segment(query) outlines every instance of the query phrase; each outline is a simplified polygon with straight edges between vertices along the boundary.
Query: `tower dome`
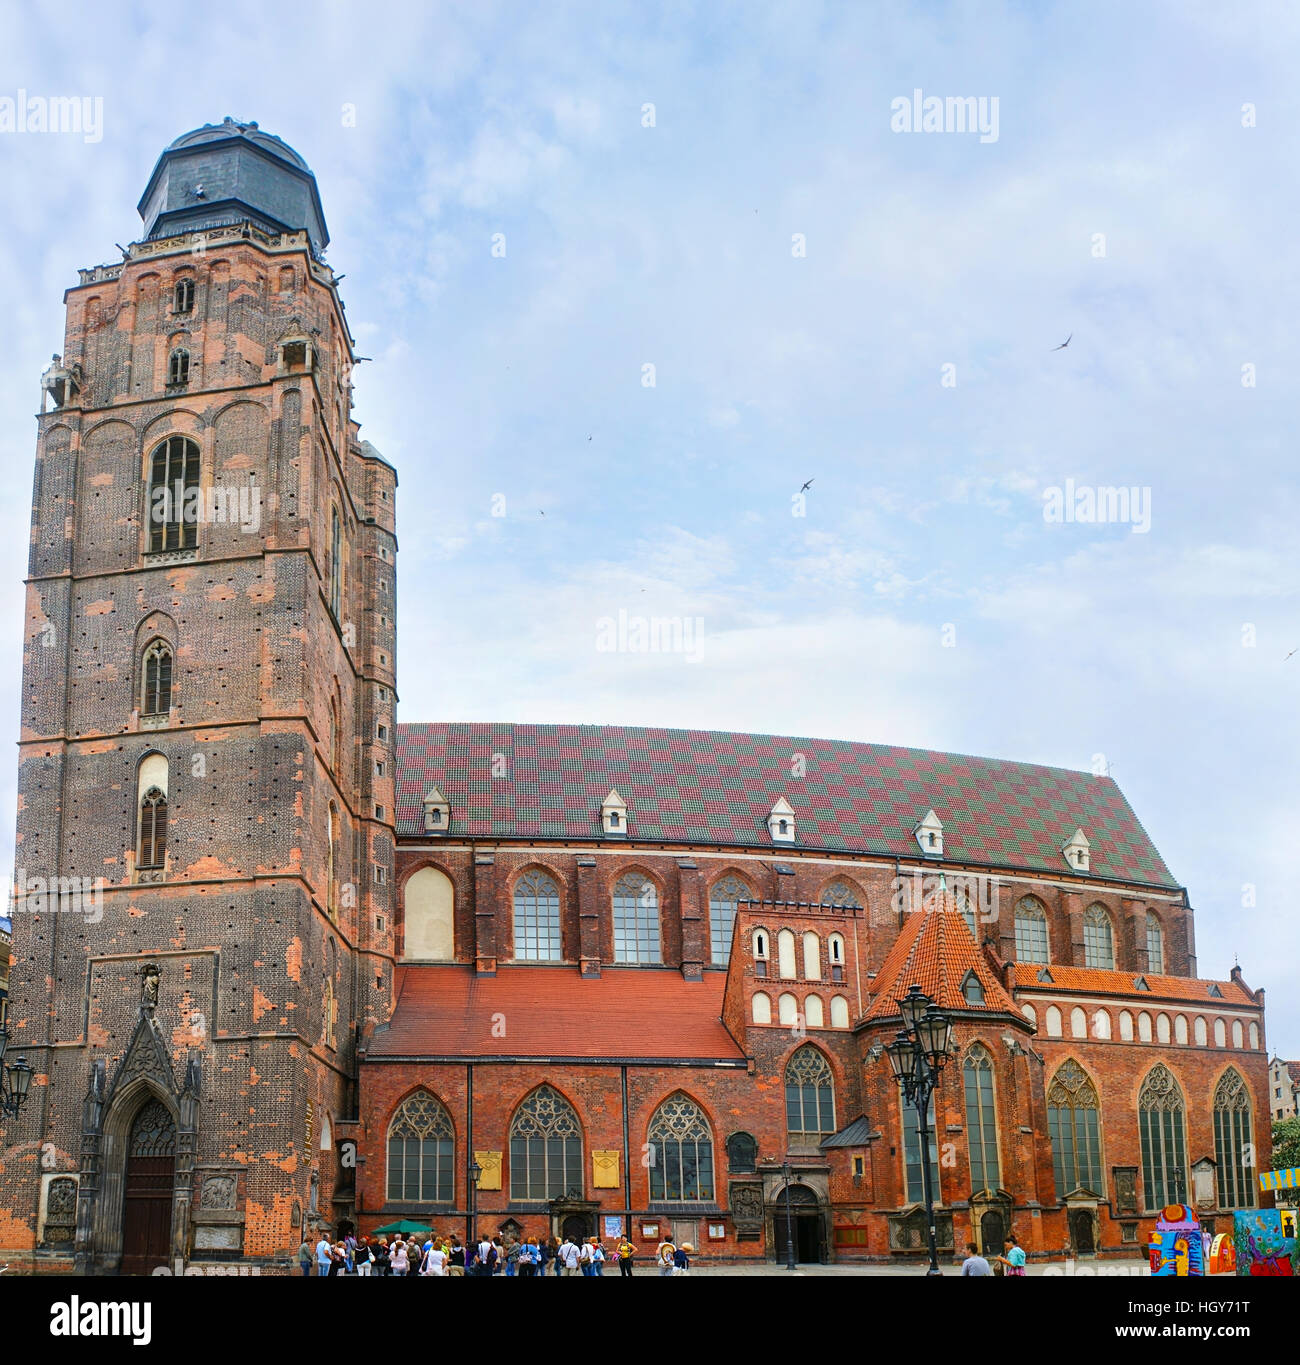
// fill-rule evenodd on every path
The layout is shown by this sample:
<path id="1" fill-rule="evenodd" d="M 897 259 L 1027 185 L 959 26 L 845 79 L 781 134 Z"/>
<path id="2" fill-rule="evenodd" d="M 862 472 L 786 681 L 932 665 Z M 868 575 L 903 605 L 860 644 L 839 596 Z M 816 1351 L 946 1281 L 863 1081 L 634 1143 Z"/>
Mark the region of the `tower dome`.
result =
<path id="1" fill-rule="evenodd" d="M 138 207 L 149 240 L 248 220 L 269 233 L 306 230 L 314 252 L 320 254 L 329 239 L 314 175 L 303 158 L 281 139 L 260 129 L 256 122 L 241 123 L 228 116 L 219 124 L 208 124 L 177 137 L 161 154 Z"/>

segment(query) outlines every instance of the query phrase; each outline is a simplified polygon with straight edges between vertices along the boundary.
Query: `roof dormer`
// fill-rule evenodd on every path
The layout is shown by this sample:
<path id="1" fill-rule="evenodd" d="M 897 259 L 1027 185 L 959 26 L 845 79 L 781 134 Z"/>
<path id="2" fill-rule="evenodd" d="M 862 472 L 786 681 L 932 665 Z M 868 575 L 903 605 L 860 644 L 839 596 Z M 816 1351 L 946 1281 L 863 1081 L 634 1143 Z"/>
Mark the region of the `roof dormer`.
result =
<path id="1" fill-rule="evenodd" d="M 930 809 L 914 829 L 914 835 L 923 854 L 928 857 L 939 858 L 943 856 L 943 826 L 934 809 Z"/>
<path id="2" fill-rule="evenodd" d="M 437 786 L 433 786 L 423 799 L 424 819 L 424 830 L 430 833 L 445 833 L 449 830 L 450 820 L 450 804 Z"/>
<path id="3" fill-rule="evenodd" d="M 768 829 L 772 842 L 780 844 L 793 844 L 795 840 L 795 822 L 793 809 L 784 796 L 780 796 L 773 806 L 767 820 Z"/>
<path id="4" fill-rule="evenodd" d="M 1075 871 L 1086 872 L 1090 870 L 1090 842 L 1082 829 L 1078 827 L 1070 839 L 1062 848 L 1062 852 L 1068 865 Z"/>
<path id="5" fill-rule="evenodd" d="M 627 806 L 616 789 L 612 789 L 602 804 L 601 811 L 602 832 L 606 837 L 625 838 L 627 833 Z"/>

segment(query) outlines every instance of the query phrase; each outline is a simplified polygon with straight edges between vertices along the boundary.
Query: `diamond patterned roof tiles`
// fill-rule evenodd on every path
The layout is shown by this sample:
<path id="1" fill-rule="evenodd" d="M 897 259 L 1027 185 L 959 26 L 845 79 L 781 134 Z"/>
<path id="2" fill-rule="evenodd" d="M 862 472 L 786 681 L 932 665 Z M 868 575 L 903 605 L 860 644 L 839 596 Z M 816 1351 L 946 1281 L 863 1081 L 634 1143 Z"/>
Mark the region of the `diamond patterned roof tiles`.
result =
<path id="1" fill-rule="evenodd" d="M 1113 779 L 1068 769 L 848 741 L 620 726 L 534 725 L 469 722 L 404 724 L 396 727 L 397 834 L 410 838 L 423 834 L 423 795 L 436 783 L 451 803 L 450 837 L 589 840 L 600 837 L 600 805 L 613 786 L 628 804 L 629 839 L 772 848 L 766 821 L 775 800 L 784 795 L 796 811 L 796 849 L 917 857 L 913 828 L 931 806 L 943 821 L 945 861 L 1065 873 L 1061 847 L 1080 826 L 1092 842 L 1091 876 L 1173 888 L 1177 884 Z M 805 776 L 792 777 L 800 754 Z"/>

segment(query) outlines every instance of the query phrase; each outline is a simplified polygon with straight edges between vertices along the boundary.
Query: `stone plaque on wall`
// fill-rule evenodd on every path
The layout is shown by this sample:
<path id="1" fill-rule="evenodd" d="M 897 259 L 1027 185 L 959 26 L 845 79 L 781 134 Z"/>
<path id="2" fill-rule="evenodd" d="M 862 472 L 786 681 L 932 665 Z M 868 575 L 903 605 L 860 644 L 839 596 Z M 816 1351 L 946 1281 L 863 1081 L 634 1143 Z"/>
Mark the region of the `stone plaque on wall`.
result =
<path id="1" fill-rule="evenodd" d="M 242 1227 L 235 1225 L 206 1225 L 195 1228 L 194 1247 L 195 1251 L 206 1250 L 225 1250 L 240 1251 L 242 1242 Z"/>
<path id="2" fill-rule="evenodd" d="M 482 1170 L 477 1187 L 480 1191 L 502 1190 L 502 1163 L 503 1155 L 501 1151 L 475 1151 L 474 1158 Z"/>
<path id="3" fill-rule="evenodd" d="M 1113 1167 L 1116 1211 L 1120 1216 L 1138 1214 L 1137 1191 L 1137 1167 Z"/>

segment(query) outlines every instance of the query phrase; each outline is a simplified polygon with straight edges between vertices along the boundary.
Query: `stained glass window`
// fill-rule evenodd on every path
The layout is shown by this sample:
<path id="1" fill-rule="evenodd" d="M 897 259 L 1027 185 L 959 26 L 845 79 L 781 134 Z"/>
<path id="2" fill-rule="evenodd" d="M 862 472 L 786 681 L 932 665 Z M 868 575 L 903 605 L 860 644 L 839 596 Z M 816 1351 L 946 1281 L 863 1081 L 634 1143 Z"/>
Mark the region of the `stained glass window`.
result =
<path id="1" fill-rule="evenodd" d="M 1188 1188 L 1186 1165 L 1185 1104 L 1182 1091 L 1172 1073 L 1162 1064 L 1157 1064 L 1147 1075 L 1139 1095 L 1139 1130 L 1146 1206 L 1150 1211 L 1186 1201 Z"/>
<path id="2" fill-rule="evenodd" d="M 581 1127 L 573 1107 L 553 1088 L 544 1084 L 524 1100 L 515 1113 L 510 1132 L 510 1193 L 514 1200 L 549 1200 L 566 1196 L 581 1198 L 583 1193 L 582 1148 Z"/>
<path id="3" fill-rule="evenodd" d="M 453 1198 L 454 1140 L 452 1125 L 447 1110 L 432 1094 L 421 1091 L 407 1098 L 394 1116 L 388 1135 L 387 1198 L 393 1202 L 451 1202 Z"/>
<path id="4" fill-rule="evenodd" d="M 1056 1194 L 1060 1199 L 1078 1189 L 1099 1197 L 1103 1195 L 1098 1096 L 1094 1084 L 1077 1062 L 1069 1058 L 1057 1071 L 1048 1089 L 1047 1098 L 1048 1130 L 1052 1148 Z"/>
<path id="5" fill-rule="evenodd" d="M 792 1142 L 815 1140 L 835 1132 L 833 1075 L 824 1054 L 811 1045 L 805 1045 L 795 1052 L 788 1063 L 785 1072 L 787 1127 Z"/>
<path id="6" fill-rule="evenodd" d="M 708 1201 L 714 1199 L 712 1133 L 707 1119 L 697 1104 L 680 1094 L 669 1099 L 656 1111 L 648 1129 L 650 1194 L 652 1200 L 669 1201 Z"/>
<path id="7" fill-rule="evenodd" d="M 1249 1092 L 1243 1078 L 1235 1068 L 1229 1068 L 1219 1082 L 1214 1095 L 1214 1125 L 1221 1208 L 1255 1207 L 1254 1174 L 1251 1168 L 1251 1105 Z"/>
<path id="8" fill-rule="evenodd" d="M 973 1191 L 995 1190 L 1001 1186 L 995 1108 L 992 1059 L 986 1049 L 977 1045 L 970 1051 L 963 1066 L 967 1138 Z"/>

